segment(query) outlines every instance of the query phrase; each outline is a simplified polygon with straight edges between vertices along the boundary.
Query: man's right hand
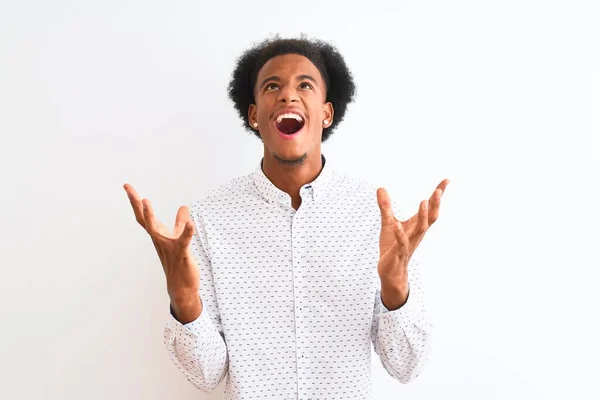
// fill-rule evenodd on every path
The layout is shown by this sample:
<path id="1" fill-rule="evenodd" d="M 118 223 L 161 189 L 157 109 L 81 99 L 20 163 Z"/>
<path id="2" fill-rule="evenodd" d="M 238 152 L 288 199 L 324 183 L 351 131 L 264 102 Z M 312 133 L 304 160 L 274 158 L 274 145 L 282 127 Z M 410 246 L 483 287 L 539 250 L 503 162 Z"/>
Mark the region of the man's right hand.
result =
<path id="1" fill-rule="evenodd" d="M 129 184 L 124 184 L 124 188 L 128 196 L 137 221 L 146 231 L 150 236 L 160 260 L 166 277 L 167 289 L 176 318 L 183 323 L 191 322 L 199 316 L 202 310 L 202 304 L 199 295 L 200 273 L 190 248 L 190 243 L 194 233 L 194 225 L 187 207 L 183 206 L 179 208 L 176 218 L 174 229 L 171 234 L 164 225 L 156 219 L 149 199 L 141 199 L 133 187 Z"/>

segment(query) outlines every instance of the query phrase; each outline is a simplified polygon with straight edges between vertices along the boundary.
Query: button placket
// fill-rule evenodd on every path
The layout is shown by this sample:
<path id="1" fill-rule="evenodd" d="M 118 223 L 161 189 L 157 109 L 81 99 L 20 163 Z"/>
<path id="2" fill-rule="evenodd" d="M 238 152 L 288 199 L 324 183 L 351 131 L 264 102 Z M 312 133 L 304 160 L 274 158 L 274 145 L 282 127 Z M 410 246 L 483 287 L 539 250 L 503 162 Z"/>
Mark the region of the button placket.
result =
<path id="1" fill-rule="evenodd" d="M 293 227 L 295 240 L 294 265 L 294 287 L 296 310 L 296 320 L 297 360 L 298 382 L 306 380 L 307 370 L 305 366 L 306 357 L 305 350 L 305 325 L 304 327 L 306 306 L 303 301 L 305 296 L 304 289 L 305 285 L 304 278 L 304 273 L 303 256 L 300 251 L 304 246 L 300 239 L 304 236 L 302 229 L 304 221 L 302 217 L 302 213 L 295 213 Z"/>
<path id="2" fill-rule="evenodd" d="M 303 306 L 301 300 L 303 296 L 302 288 L 303 284 L 302 277 L 303 272 L 301 268 L 301 257 L 300 250 L 302 247 L 301 239 L 302 235 L 301 231 L 302 221 L 301 215 L 296 211 L 292 216 L 292 268 L 294 301 L 294 316 L 296 347 L 296 370 L 295 377 L 299 394 L 303 392 L 303 388 L 301 384 L 304 380 L 303 363 L 303 351 L 304 345 L 302 337 L 303 328 L 302 323 L 302 310 Z M 300 395 L 299 398 L 303 397 Z"/>

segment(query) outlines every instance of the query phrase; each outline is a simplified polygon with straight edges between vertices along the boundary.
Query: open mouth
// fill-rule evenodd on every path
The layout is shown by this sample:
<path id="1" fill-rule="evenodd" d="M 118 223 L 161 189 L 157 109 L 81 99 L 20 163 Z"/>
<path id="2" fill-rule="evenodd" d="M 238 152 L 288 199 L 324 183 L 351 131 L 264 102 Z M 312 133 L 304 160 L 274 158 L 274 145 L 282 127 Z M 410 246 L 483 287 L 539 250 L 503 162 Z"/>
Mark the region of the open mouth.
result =
<path id="1" fill-rule="evenodd" d="M 279 115 L 275 123 L 278 130 L 287 135 L 291 135 L 301 130 L 305 122 L 303 118 L 299 115 L 294 113 L 285 113 L 280 115 Z"/>

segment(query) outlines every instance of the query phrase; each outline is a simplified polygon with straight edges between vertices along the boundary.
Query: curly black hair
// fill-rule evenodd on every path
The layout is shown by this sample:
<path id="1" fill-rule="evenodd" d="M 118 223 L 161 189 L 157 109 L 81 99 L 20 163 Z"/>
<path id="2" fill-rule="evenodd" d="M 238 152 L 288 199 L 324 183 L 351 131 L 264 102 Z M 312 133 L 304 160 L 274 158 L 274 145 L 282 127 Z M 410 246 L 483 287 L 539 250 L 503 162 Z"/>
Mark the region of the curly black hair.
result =
<path id="1" fill-rule="evenodd" d="M 276 35 L 273 39 L 266 39 L 247 50 L 238 58 L 228 88 L 228 94 L 244 123 L 243 127 L 260 138 L 260 134 L 249 126 L 248 115 L 249 106 L 255 103 L 254 90 L 259 70 L 263 67 L 266 62 L 275 56 L 289 54 L 297 54 L 308 58 L 320 72 L 326 85 L 326 101 L 332 102 L 334 110 L 334 117 L 331 125 L 323 130 L 322 142 L 327 140 L 339 123 L 343 120 L 348 104 L 354 101 L 356 87 L 352 75 L 339 51 L 332 45 L 324 41 L 316 39 L 308 39 L 303 36 L 298 39 L 290 38 L 285 40 Z"/>

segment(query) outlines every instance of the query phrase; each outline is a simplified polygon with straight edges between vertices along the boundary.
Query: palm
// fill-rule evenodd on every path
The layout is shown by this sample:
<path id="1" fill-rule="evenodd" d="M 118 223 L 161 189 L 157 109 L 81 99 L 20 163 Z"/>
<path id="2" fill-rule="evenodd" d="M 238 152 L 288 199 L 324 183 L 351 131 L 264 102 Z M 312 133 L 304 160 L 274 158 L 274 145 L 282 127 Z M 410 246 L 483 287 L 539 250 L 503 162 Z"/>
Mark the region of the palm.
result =
<path id="1" fill-rule="evenodd" d="M 394 214 L 390 197 L 387 191 L 383 188 L 378 189 L 377 198 L 381 213 L 381 228 L 379 244 L 380 250 L 380 259 L 378 267 L 380 275 L 384 274 L 396 276 L 400 279 L 404 279 L 408 262 L 428 229 L 438 219 L 441 197 L 450 180 L 444 179 L 437 187 L 429 199 L 421 202 L 418 212 L 409 219 L 404 221 L 399 221 Z"/>
<path id="2" fill-rule="evenodd" d="M 177 214 L 174 228 L 172 232 L 155 217 L 150 201 L 146 199 L 142 200 L 130 184 L 124 186 L 130 200 L 137 221 L 147 232 L 150 236 L 163 267 L 167 283 L 167 289 L 170 295 L 177 297 L 183 297 L 197 292 L 200 282 L 199 271 L 189 245 L 194 232 L 193 223 L 190 216 L 188 208 L 184 206 L 180 207 Z"/>

